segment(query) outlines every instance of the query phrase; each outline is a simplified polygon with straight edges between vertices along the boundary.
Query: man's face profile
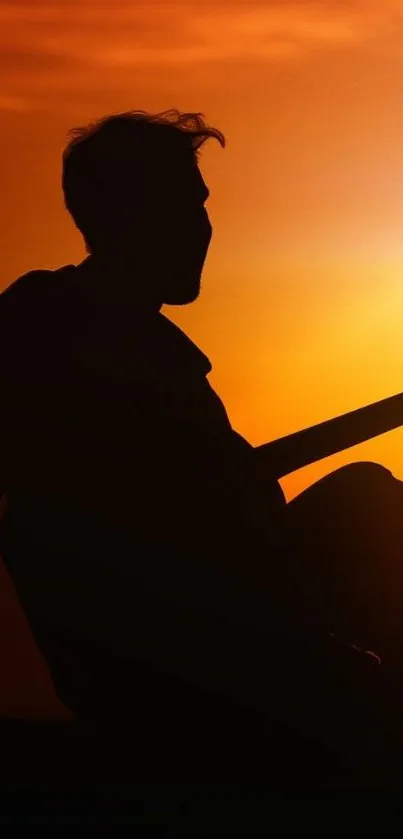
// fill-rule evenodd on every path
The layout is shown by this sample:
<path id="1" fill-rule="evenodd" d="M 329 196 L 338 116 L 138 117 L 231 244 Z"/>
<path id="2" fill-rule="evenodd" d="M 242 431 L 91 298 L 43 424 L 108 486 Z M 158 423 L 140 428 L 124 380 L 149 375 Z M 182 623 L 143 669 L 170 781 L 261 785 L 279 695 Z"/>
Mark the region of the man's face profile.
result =
<path id="1" fill-rule="evenodd" d="M 126 219 L 128 242 L 134 261 L 138 257 L 151 281 L 156 282 L 163 302 L 169 305 L 184 305 L 192 302 L 199 296 L 202 271 L 212 234 L 212 229 L 205 205 L 209 192 L 196 162 L 192 160 L 175 164 L 171 169 L 157 167 L 151 178 L 135 211 L 131 213 L 128 206 Z"/>
<path id="2" fill-rule="evenodd" d="M 164 284 L 164 303 L 178 305 L 192 302 L 198 297 L 200 290 L 201 276 L 212 234 L 212 229 L 207 210 L 205 206 L 209 193 L 197 165 L 193 164 L 188 171 L 184 169 L 183 176 L 176 178 L 170 199 L 168 195 L 165 220 L 161 226 L 161 239 L 167 258 L 162 279 Z"/>

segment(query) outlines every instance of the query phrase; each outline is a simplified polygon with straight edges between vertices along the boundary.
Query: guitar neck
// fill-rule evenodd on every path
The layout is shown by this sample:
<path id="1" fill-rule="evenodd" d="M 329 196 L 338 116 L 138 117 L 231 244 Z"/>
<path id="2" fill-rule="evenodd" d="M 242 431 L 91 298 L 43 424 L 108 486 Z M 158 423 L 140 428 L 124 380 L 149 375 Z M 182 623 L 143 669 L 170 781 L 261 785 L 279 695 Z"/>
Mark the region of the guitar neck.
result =
<path id="1" fill-rule="evenodd" d="M 382 400 L 295 433 L 257 447 L 259 453 L 267 462 L 270 469 L 280 478 L 296 470 L 366 441 L 403 425 L 403 393 Z"/>

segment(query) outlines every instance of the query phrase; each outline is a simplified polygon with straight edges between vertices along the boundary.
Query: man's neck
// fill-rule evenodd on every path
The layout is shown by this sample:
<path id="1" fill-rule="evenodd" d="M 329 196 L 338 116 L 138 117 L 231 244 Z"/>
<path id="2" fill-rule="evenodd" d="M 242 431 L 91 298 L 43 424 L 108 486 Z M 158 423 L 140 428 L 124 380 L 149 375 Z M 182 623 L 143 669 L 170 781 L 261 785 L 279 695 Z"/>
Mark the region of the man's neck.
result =
<path id="1" fill-rule="evenodd" d="M 153 285 L 152 278 L 148 279 L 142 272 L 140 281 L 136 266 L 118 258 L 90 255 L 77 266 L 83 287 L 96 304 L 110 308 L 119 309 L 126 307 L 147 312 L 151 314 L 159 312 L 163 304 L 149 292 Z"/>

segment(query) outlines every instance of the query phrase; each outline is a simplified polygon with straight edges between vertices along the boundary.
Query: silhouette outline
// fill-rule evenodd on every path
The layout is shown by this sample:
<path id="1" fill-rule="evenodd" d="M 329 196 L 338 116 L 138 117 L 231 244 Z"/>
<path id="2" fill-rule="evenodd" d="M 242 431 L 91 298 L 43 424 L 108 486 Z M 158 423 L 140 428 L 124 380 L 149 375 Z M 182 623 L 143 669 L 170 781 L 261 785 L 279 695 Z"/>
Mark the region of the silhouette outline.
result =
<path id="1" fill-rule="evenodd" d="M 160 310 L 164 304 L 185 305 L 197 299 L 212 230 L 205 204 L 209 194 L 198 164 L 199 148 L 210 137 L 225 145 L 223 134 L 205 124 L 202 114 L 183 114 L 173 109 L 157 115 L 138 111 L 110 115 L 73 132 L 63 155 L 62 183 L 66 207 L 85 240 L 87 256 L 79 265 L 26 273 L 7 288 L 0 298 L 4 414 L 2 420 L 1 483 L 7 499 L 1 530 L 1 551 L 36 640 L 48 664 L 59 697 L 83 722 L 109 724 L 142 733 L 146 749 L 165 742 L 168 756 L 179 741 L 189 761 L 191 755 L 220 756 L 220 764 L 245 772 L 246 755 L 272 778 L 281 776 L 278 759 L 267 768 L 267 748 L 280 755 L 289 730 L 294 744 L 302 737 L 302 762 L 307 772 L 307 750 L 312 756 L 313 777 L 322 776 L 326 749 L 330 754 L 328 772 L 339 761 L 365 778 L 396 777 L 400 754 L 399 689 L 389 687 L 399 669 L 402 636 L 398 591 L 386 583 L 379 542 L 388 533 L 395 547 L 387 567 L 398 573 L 398 550 L 403 543 L 399 514 L 403 499 L 402 485 L 377 464 L 355 464 L 335 472 L 287 505 L 277 479 L 284 473 L 350 444 L 351 434 L 371 435 L 401 423 L 398 418 L 375 417 L 370 429 L 360 414 L 359 431 L 347 422 L 343 437 L 330 440 L 320 428 L 304 450 L 304 434 L 255 449 L 232 428 L 223 404 L 208 382 L 211 362 Z M 290 778 L 289 760 L 283 775 Z"/>

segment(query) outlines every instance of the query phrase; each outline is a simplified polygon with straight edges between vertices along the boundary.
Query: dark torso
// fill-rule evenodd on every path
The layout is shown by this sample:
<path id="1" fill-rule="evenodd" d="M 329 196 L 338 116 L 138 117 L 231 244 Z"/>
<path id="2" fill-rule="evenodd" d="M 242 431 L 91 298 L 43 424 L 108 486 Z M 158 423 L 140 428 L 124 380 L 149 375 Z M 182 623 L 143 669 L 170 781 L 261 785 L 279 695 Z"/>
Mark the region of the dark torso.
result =
<path id="1" fill-rule="evenodd" d="M 249 501 L 255 479 L 252 447 L 231 428 L 224 406 L 208 382 L 211 363 L 184 334 L 161 314 L 122 313 L 116 318 L 105 309 L 96 310 L 84 294 L 77 294 L 76 268 L 68 266 L 60 272 L 43 272 L 28 289 L 28 279 L 9 307 L 8 332 L 12 332 L 15 346 L 6 377 L 11 387 L 5 419 L 9 418 L 10 441 L 6 490 L 9 497 L 26 495 L 28 504 L 41 497 L 56 510 L 57 506 L 80 510 L 101 520 L 101 510 L 119 519 L 119 525 L 136 526 L 138 538 L 174 543 L 205 533 L 207 542 L 236 520 L 246 523 L 253 506 Z M 278 486 L 267 478 L 267 515 L 282 500 Z"/>
<path id="2" fill-rule="evenodd" d="M 269 476 L 259 474 L 252 447 L 232 429 L 224 407 L 207 380 L 211 363 L 184 334 L 161 314 L 149 315 L 126 311 L 116 318 L 101 307 L 96 309 L 80 287 L 74 265 L 57 272 L 35 272 L 20 279 L 1 298 L 2 341 L 8 346 L 7 365 L 2 368 L 2 389 L 6 396 L 1 437 L 9 443 L 2 453 L 3 477 L 9 505 L 2 537 L 4 558 L 26 611 L 82 627 L 95 626 L 109 633 L 105 613 L 127 619 L 157 596 L 189 600 L 189 585 L 198 600 L 220 591 L 216 571 L 219 563 L 238 570 L 242 578 L 253 557 L 268 545 L 269 521 L 284 504 L 280 488 Z M 196 585 L 198 561 L 204 576 Z"/>

